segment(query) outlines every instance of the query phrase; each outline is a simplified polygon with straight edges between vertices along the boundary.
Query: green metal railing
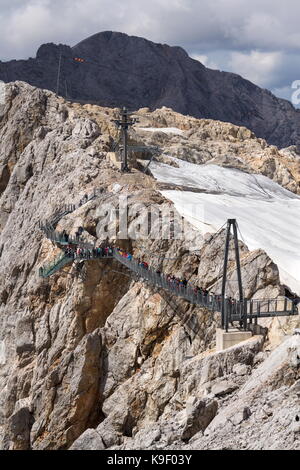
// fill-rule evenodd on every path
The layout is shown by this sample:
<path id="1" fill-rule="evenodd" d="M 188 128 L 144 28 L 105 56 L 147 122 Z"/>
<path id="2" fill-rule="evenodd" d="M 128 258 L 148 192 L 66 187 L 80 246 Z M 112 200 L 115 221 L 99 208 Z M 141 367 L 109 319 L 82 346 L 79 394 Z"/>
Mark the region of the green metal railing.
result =
<path id="1" fill-rule="evenodd" d="M 76 238 L 69 235 L 68 236 L 67 238 L 61 233 L 51 229 L 43 231 L 48 239 L 55 243 L 63 246 L 72 245 L 78 245 L 81 247 L 88 249 L 93 249 L 94 245 L 91 243 L 87 242 L 83 239 L 80 237 L 76 237 Z"/>
<path id="2" fill-rule="evenodd" d="M 59 270 L 66 265 L 72 262 L 73 260 L 74 259 L 68 256 L 64 253 L 58 255 L 50 264 L 40 267 L 39 271 L 39 275 L 44 278 L 48 277 L 55 273 L 55 272 Z"/>
<path id="3" fill-rule="evenodd" d="M 39 275 L 44 278 L 50 277 L 52 275 L 66 265 L 74 262 L 75 261 L 84 261 L 102 259 L 106 259 L 113 258 L 113 250 L 111 249 L 106 253 L 105 251 L 101 252 L 93 252 L 93 250 L 84 250 L 79 254 L 75 253 L 69 254 L 62 253 L 58 256 L 49 264 L 45 266 L 39 268 Z"/>
<path id="4" fill-rule="evenodd" d="M 88 195 L 83 196 L 83 198 L 76 204 L 66 204 L 61 207 L 55 211 L 51 218 L 44 222 L 39 222 L 39 228 L 44 231 L 51 230 L 55 230 L 55 228 L 60 219 L 69 214 L 73 212 L 82 206 L 86 204 L 97 197 L 101 194 L 102 190 L 101 188 L 95 188 L 93 192 Z"/>

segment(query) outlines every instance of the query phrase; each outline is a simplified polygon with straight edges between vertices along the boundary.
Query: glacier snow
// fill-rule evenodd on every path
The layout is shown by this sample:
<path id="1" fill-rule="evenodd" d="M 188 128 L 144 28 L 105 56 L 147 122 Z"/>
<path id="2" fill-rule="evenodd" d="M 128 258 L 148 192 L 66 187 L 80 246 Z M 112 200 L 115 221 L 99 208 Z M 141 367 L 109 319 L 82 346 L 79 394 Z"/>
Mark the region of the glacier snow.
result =
<path id="1" fill-rule="evenodd" d="M 262 248 L 278 266 L 282 283 L 286 285 L 300 296 L 300 197 L 285 189 L 265 176 L 256 174 L 249 174 L 233 168 L 226 168 L 211 164 L 199 165 L 171 157 L 177 164 L 179 168 L 156 162 L 151 162 L 151 172 L 158 181 L 183 186 L 185 190 L 167 190 L 161 191 L 164 196 L 173 202 L 178 212 L 188 220 L 194 227 L 203 232 L 216 232 L 228 218 L 236 218 L 240 227 L 242 238 L 250 250 Z M 196 189 L 200 192 L 189 192 L 188 188 Z"/>

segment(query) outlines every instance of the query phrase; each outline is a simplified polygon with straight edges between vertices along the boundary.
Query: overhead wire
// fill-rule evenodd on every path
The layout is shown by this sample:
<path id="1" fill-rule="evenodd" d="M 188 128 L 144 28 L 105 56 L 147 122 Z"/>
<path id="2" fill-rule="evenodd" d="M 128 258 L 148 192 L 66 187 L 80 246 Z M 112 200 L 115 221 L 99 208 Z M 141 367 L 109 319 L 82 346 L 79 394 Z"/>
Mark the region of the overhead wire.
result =
<path id="1" fill-rule="evenodd" d="M 60 54 L 59 59 L 59 68 L 58 77 L 61 73 L 61 69 L 63 69 L 63 63 L 62 58 L 74 65 L 80 65 L 84 66 L 84 64 L 90 65 L 94 66 L 98 68 L 105 68 L 113 71 L 118 73 L 125 74 L 130 77 L 131 76 L 135 76 L 144 80 L 145 76 L 137 73 L 131 70 L 130 71 L 116 67 L 112 67 L 108 65 L 99 62 L 95 60 L 63 55 L 64 54 Z M 80 99 L 74 98 L 69 96 L 67 99 L 71 100 L 86 101 Z M 66 77 L 65 80 L 65 88 L 67 84 Z M 59 82 L 57 85 L 57 90 L 59 90 Z M 132 112 L 136 111 L 136 109 L 132 109 Z M 89 101 L 87 99 L 87 104 Z"/>
<path id="2" fill-rule="evenodd" d="M 201 252 L 201 249 L 196 249 L 198 250 L 192 250 L 181 255 L 180 255 L 173 257 L 162 256 L 161 254 L 151 254 L 152 257 L 156 257 L 160 259 L 165 259 L 174 260 L 180 258 L 184 255 L 187 256 L 195 256 L 196 253 Z M 225 222 L 223 225 L 223 226 L 218 229 L 218 230 L 212 237 L 209 241 L 209 243 L 217 236 L 226 224 Z"/>

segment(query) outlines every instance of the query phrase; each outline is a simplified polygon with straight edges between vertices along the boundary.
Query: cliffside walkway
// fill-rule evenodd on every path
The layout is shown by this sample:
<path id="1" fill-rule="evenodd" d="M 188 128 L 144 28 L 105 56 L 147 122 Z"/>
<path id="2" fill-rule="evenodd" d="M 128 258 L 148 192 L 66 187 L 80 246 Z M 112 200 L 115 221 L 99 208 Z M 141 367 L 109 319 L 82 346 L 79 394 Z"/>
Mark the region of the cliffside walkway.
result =
<path id="1" fill-rule="evenodd" d="M 51 232 L 55 231 L 56 226 L 59 221 L 65 216 L 73 212 L 89 202 L 99 196 L 101 189 L 94 189 L 93 193 L 84 195 L 82 199 L 77 204 L 73 204 L 63 205 L 61 208 L 57 209 L 50 219 L 44 222 L 39 222 L 39 227 L 47 236 L 47 232 Z"/>
<path id="2" fill-rule="evenodd" d="M 40 276 L 44 278 L 49 277 L 66 265 L 72 263 L 76 260 L 78 261 L 102 259 L 114 259 L 125 266 L 143 280 L 156 287 L 161 288 L 176 296 L 184 299 L 195 305 L 206 308 L 213 312 L 220 312 L 222 309 L 222 295 L 204 294 L 202 290 L 197 291 L 195 288 L 178 285 L 169 281 L 163 273 L 160 274 L 149 268 L 146 269 L 135 260 L 126 258 L 115 248 L 110 248 L 108 252 L 102 251 L 102 254 L 97 253 L 93 253 L 93 250 L 84 250 L 82 255 L 69 255 L 64 253 L 56 258 L 52 263 L 41 268 L 39 272 Z M 286 297 L 282 297 L 278 299 L 256 299 L 240 301 L 233 299 L 224 299 L 225 306 L 225 310 L 229 323 L 235 321 L 242 321 L 268 317 L 298 315 L 298 310 L 296 304 L 290 299 Z"/>
<path id="3" fill-rule="evenodd" d="M 63 233 L 54 230 L 46 229 L 45 228 L 44 232 L 47 238 L 54 243 L 55 243 L 62 246 L 75 245 L 80 245 L 80 247 L 88 249 L 93 249 L 94 245 L 93 244 L 86 241 L 81 237 L 71 237 L 73 236 L 64 237 Z"/>
<path id="4" fill-rule="evenodd" d="M 274 299 L 247 299 L 239 300 L 228 298 L 224 295 L 215 295 L 192 286 L 184 286 L 170 280 L 166 275 L 147 268 L 137 261 L 133 259 L 132 255 L 125 254 L 116 248 L 108 247 L 95 249 L 92 244 L 85 242 L 81 237 L 72 238 L 55 231 L 55 227 L 61 217 L 75 210 L 83 204 L 81 200 L 79 205 L 64 206 L 61 210 L 56 212 L 50 221 L 39 225 L 49 239 L 66 251 L 61 254 L 51 263 L 39 269 L 39 275 L 44 278 L 49 277 L 68 264 L 78 261 L 101 259 L 115 259 L 144 281 L 154 286 L 162 289 L 193 304 L 207 309 L 212 312 L 222 312 L 222 326 L 228 329 L 228 324 L 237 321 L 246 328 L 247 320 L 256 320 L 262 318 L 298 315 L 298 310 L 296 301 L 284 296 Z M 86 202 L 90 201 L 94 196 L 86 198 Z M 229 232 L 227 232 L 227 243 L 229 243 Z"/>
<path id="5" fill-rule="evenodd" d="M 206 295 L 192 287 L 179 286 L 169 281 L 163 273 L 159 274 L 149 268 L 147 269 L 141 266 L 135 259 L 129 260 L 121 255 L 118 250 L 114 249 L 113 257 L 119 262 L 146 281 L 154 286 L 162 288 L 177 296 L 189 301 L 190 303 L 204 307 L 213 312 L 222 310 L 222 295 L 207 294 Z M 229 318 L 229 322 L 234 321 L 242 321 L 246 319 L 252 319 L 266 317 L 298 315 L 298 309 L 294 302 L 286 297 L 280 299 L 257 299 L 240 301 L 232 299 L 225 299 L 225 310 Z"/>
<path id="6" fill-rule="evenodd" d="M 61 269 L 65 266 L 74 262 L 75 261 L 83 261 L 101 259 L 106 259 L 113 258 L 113 250 L 107 253 L 103 252 L 102 254 L 97 253 L 93 254 L 93 251 L 89 250 L 84 250 L 80 256 L 75 253 L 71 254 L 62 253 L 49 264 L 44 266 L 39 269 L 39 275 L 44 278 L 49 277 Z"/>

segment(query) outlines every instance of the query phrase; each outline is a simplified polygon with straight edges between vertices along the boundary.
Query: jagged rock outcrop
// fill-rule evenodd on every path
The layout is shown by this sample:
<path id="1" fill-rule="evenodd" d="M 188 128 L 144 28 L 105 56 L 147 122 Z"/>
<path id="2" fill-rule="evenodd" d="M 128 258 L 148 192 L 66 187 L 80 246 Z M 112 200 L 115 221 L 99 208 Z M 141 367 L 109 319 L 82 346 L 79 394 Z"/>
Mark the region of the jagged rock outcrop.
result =
<path id="1" fill-rule="evenodd" d="M 88 448 L 100 449 L 113 447 L 132 448 L 157 446 L 162 448 L 191 442 L 213 425 L 228 398 L 245 384 L 254 366 L 264 358 L 263 337 L 254 337 L 246 343 L 220 354 L 213 351 L 215 331 L 219 316 L 151 287 L 139 279 L 132 278 L 123 266 L 112 260 L 86 261 L 83 274 L 76 264 L 67 266 L 48 279 L 39 278 L 38 268 L 53 259 L 59 251 L 38 228 L 38 222 L 47 220 L 64 203 L 75 203 L 97 188 L 97 197 L 64 217 L 58 222 L 57 229 L 74 234 L 80 226 L 84 228 L 83 237 L 92 242 L 98 242 L 97 228 L 101 220 L 100 210 L 105 203 L 116 203 L 120 195 L 129 195 L 132 202 L 172 206 L 161 194 L 157 182 L 137 169 L 128 174 L 121 174 L 106 157 L 117 134 L 112 121 L 117 111 L 91 106 L 70 105 L 50 92 L 39 90 L 20 82 L 7 86 L 7 100 L 0 122 L 0 163 L 4 182 L 0 196 L 0 443 L 1 449 L 51 449 Z M 155 240 L 147 237 L 143 240 L 117 240 L 123 247 L 150 262 L 157 269 L 176 274 L 186 273 L 192 282 L 205 282 L 208 287 L 218 282 L 218 267 L 222 259 L 224 232 L 213 239 L 204 239 L 190 227 L 194 242 L 201 252 L 190 254 L 190 244 L 182 240 Z M 279 295 L 281 288 L 277 268 L 263 251 L 251 252 L 241 243 L 243 274 L 248 280 L 248 295 Z M 276 384 L 296 386 L 297 367 L 289 368 L 287 382 L 279 373 Z M 290 448 L 296 448 L 298 444 L 296 439 L 288 441 Z M 232 267 L 233 254 L 231 250 L 229 259 Z"/>
<path id="2" fill-rule="evenodd" d="M 203 119 L 199 120 L 176 113 L 170 109 L 163 108 L 156 110 L 150 114 L 148 109 L 140 110 L 137 114 L 140 120 L 139 124 L 134 128 L 135 132 L 134 137 L 137 141 L 141 139 L 149 145 L 163 147 L 163 156 L 158 160 L 170 164 L 170 160 L 165 162 L 162 157 L 168 158 L 170 155 L 196 164 L 209 163 L 231 168 L 236 168 L 249 173 L 258 173 L 264 175 L 293 192 L 300 194 L 300 157 L 295 145 L 287 149 L 279 150 L 273 145 L 268 145 L 264 139 L 258 138 L 249 129 L 218 121 Z M 178 133 L 160 132 L 160 128 L 177 128 L 182 132 Z M 153 132 L 149 132 L 146 128 L 158 128 Z"/>
<path id="3" fill-rule="evenodd" d="M 262 350 L 263 338 L 258 336 L 218 353 L 204 353 L 187 360 L 182 365 L 177 393 L 170 401 L 163 414 L 156 422 L 145 424 L 143 429 L 124 439 L 123 445 L 114 445 L 112 449 L 171 449 L 175 450 L 226 449 L 286 450 L 300 448 L 299 403 L 299 367 L 300 335 L 289 336 L 273 353 L 263 353 L 268 356 L 263 362 Z M 73 444 L 72 449 L 99 448 L 99 437 L 101 425 L 94 430 L 88 430 Z M 217 393 L 223 387 L 222 394 Z"/>
<path id="4" fill-rule="evenodd" d="M 165 44 L 157 44 L 145 39 L 116 32 L 106 31 L 92 36 L 71 47 L 65 45 L 45 44 L 38 49 L 36 58 L 0 63 L 0 79 L 6 81 L 23 80 L 32 85 L 56 91 L 59 57 L 62 57 L 59 89 L 59 94 L 74 101 L 96 102 L 102 106 L 118 107 L 125 106 L 135 110 L 146 106 L 153 110 L 164 105 L 184 114 L 202 118 L 215 119 L 247 127 L 270 143 L 282 148 L 300 143 L 299 125 L 300 115 L 290 102 L 276 97 L 270 92 L 257 86 L 235 74 L 209 69 L 199 62 L 193 59 L 180 47 L 171 47 Z M 86 63 L 79 63 L 74 61 L 75 57 L 85 58 Z"/>

